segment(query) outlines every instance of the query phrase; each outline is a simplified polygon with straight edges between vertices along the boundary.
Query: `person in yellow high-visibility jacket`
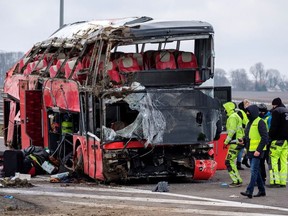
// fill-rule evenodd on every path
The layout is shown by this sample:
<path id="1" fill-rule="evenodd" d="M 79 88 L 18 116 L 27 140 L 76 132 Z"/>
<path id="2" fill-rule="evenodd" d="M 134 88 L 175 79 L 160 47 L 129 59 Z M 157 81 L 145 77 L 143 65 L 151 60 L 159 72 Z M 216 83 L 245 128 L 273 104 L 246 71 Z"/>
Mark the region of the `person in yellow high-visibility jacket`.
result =
<path id="1" fill-rule="evenodd" d="M 249 100 L 245 99 L 243 101 L 238 104 L 239 111 L 238 109 L 237 113 L 240 117 L 242 120 L 242 124 L 243 130 L 244 130 L 249 121 L 246 114 L 246 108 L 252 103 Z M 243 154 L 245 150 L 243 147 L 239 152 L 237 158 L 237 169 L 240 170 L 244 170 L 244 168 L 242 168 L 241 164 L 243 164 L 248 168 L 250 168 L 250 165 L 248 163 L 248 159 L 246 153 L 245 153 L 244 157 Z M 243 161 L 242 159 L 243 156 Z"/>
<path id="2" fill-rule="evenodd" d="M 263 159 L 266 148 L 269 141 L 268 136 L 268 130 L 265 122 L 259 116 L 259 110 L 257 105 L 250 105 L 247 109 L 247 115 L 249 122 L 245 129 L 245 136 L 244 140 L 246 143 L 247 150 L 247 155 L 250 160 L 250 171 L 251 175 L 250 180 L 245 192 L 241 192 L 241 195 L 246 196 L 249 198 L 252 198 L 255 184 L 257 183 L 258 189 L 259 191 L 254 197 L 266 196 L 266 192 L 263 180 L 260 171 L 260 162 L 262 157 Z"/>
<path id="3" fill-rule="evenodd" d="M 228 185 L 230 186 L 228 187 L 237 187 L 241 186 L 243 182 L 236 165 L 235 162 L 240 149 L 243 148 L 239 145 L 239 141 L 243 139 L 244 133 L 242 126 L 242 120 L 239 116 L 235 111 L 236 106 L 235 103 L 231 102 L 226 102 L 228 103 L 223 104 L 223 106 L 228 117 L 226 123 L 227 137 L 224 142 L 225 146 L 225 147 L 229 145 L 229 147 L 225 162 L 229 175 L 232 180 L 232 183 Z"/>
<path id="4" fill-rule="evenodd" d="M 68 114 L 65 114 L 63 118 L 63 120 L 61 124 L 61 129 L 62 135 L 65 135 L 67 133 L 73 133 L 73 123 L 70 119 Z"/>

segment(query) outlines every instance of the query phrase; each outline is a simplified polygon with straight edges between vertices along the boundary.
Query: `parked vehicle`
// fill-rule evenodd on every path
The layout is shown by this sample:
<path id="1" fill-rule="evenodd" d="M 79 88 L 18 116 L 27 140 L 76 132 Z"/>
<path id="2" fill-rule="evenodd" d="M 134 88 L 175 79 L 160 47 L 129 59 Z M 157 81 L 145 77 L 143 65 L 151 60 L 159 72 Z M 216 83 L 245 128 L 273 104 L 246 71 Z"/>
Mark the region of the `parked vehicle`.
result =
<path id="1" fill-rule="evenodd" d="M 92 178 L 103 181 L 112 181 L 159 177 L 183 177 L 197 179 L 210 179 L 216 171 L 216 163 L 213 159 L 213 140 L 216 134 L 216 124 L 220 117 L 220 103 L 214 96 L 213 78 L 214 70 L 214 53 L 213 28 L 209 23 L 198 21 L 156 21 L 149 17 L 116 19 L 73 23 L 66 25 L 54 33 L 46 40 L 35 44 L 15 66 L 7 72 L 4 88 L 4 108 L 5 128 L 5 143 L 16 149 L 26 148 L 31 145 L 47 147 L 52 155 L 56 155 L 70 170 L 81 170 Z"/>

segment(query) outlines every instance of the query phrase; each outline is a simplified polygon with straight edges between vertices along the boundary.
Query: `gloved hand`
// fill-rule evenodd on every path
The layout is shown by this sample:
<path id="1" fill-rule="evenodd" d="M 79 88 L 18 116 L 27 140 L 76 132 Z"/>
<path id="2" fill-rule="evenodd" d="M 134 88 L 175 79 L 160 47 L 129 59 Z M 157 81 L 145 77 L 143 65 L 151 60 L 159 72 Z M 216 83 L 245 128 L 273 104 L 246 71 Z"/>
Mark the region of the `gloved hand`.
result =
<path id="1" fill-rule="evenodd" d="M 242 138 L 238 138 L 236 143 L 237 145 L 236 150 L 240 150 L 245 147 L 245 144 L 243 139 Z"/>
<path id="2" fill-rule="evenodd" d="M 225 145 L 228 145 L 229 143 L 230 142 L 226 139 L 224 142 Z"/>

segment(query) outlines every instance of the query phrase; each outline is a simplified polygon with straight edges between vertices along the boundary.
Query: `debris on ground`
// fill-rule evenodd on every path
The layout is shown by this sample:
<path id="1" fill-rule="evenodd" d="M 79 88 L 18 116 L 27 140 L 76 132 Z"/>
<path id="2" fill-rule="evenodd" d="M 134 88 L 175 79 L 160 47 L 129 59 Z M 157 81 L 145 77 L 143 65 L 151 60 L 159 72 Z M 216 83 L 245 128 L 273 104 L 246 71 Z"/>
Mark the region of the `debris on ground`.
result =
<path id="1" fill-rule="evenodd" d="M 168 182 L 164 181 L 160 181 L 162 182 L 158 182 L 158 183 L 154 189 L 151 191 L 156 192 L 169 192 L 169 187 Z"/>
<path id="2" fill-rule="evenodd" d="M 31 175 L 29 174 L 24 174 L 17 172 L 16 172 L 14 177 L 11 179 L 14 180 L 17 178 L 21 179 L 22 180 L 27 179 L 29 182 L 31 179 Z"/>
<path id="3" fill-rule="evenodd" d="M 234 195 L 231 195 L 228 197 L 233 198 L 239 198 L 241 196 L 236 195 L 232 194 Z"/>
<path id="4" fill-rule="evenodd" d="M 76 173 L 63 172 L 61 173 L 60 173 L 53 175 L 50 176 L 50 183 L 79 183 L 84 181 L 78 176 L 74 174 Z"/>
<path id="5" fill-rule="evenodd" d="M 33 187 L 33 186 L 27 179 L 13 178 L 5 177 L 7 178 L 0 179 L 0 183 L 1 187 Z"/>
<path id="6" fill-rule="evenodd" d="M 4 195 L 4 198 L 8 199 L 12 199 L 15 198 L 11 195 Z"/>

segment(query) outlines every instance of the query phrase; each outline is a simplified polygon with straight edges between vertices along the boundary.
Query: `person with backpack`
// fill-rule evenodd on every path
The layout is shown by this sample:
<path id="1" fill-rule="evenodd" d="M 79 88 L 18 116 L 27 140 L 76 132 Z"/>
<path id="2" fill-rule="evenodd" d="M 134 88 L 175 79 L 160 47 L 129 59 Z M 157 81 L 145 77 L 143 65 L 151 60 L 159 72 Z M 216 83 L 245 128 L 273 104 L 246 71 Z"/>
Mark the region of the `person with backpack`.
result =
<path id="1" fill-rule="evenodd" d="M 270 153 L 269 151 L 270 162 L 269 160 L 270 183 L 269 187 L 274 188 L 282 187 L 286 187 L 287 181 L 287 165 L 288 143 L 288 110 L 282 102 L 282 101 L 279 97 L 272 100 L 272 105 L 273 109 L 272 110 L 271 127 L 270 125 L 269 135 L 271 140 Z"/>

